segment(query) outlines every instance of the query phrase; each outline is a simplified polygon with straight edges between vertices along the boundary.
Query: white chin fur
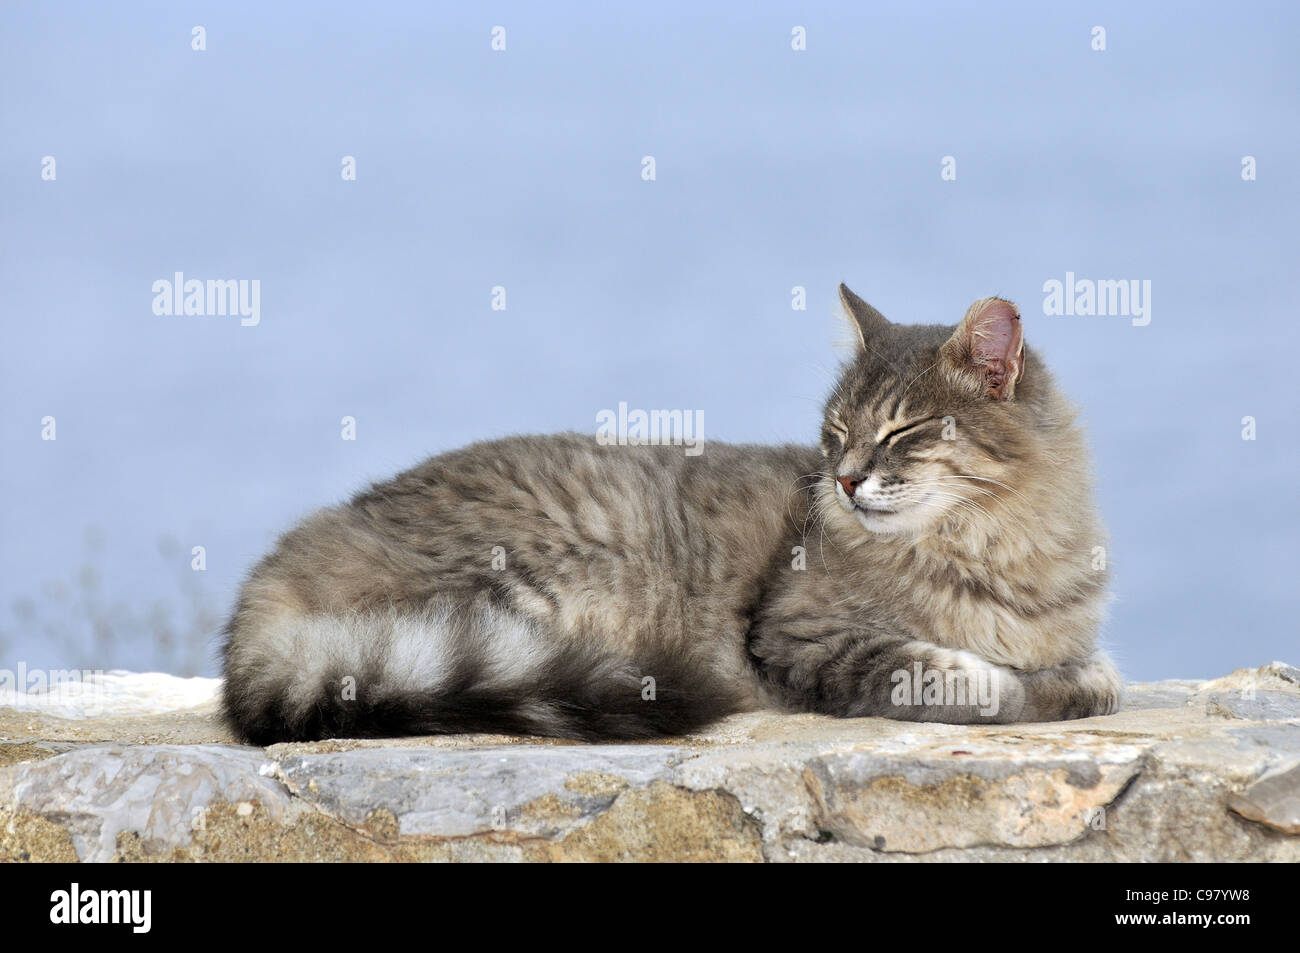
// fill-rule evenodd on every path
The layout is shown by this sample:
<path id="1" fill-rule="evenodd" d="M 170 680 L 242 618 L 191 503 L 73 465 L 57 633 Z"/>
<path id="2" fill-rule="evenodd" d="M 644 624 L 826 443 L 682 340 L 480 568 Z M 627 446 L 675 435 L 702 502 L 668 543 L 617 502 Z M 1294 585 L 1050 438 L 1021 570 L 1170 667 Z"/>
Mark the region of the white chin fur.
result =
<path id="1" fill-rule="evenodd" d="M 838 483 L 835 488 L 836 498 L 842 509 L 853 514 L 864 528 L 871 532 L 884 535 L 894 535 L 920 531 L 924 529 L 933 513 L 928 512 L 934 508 L 923 505 L 930 495 L 923 495 L 921 500 L 905 500 L 901 502 L 902 509 L 894 512 L 884 513 L 875 513 L 863 510 L 853 504 Z"/>
<path id="2" fill-rule="evenodd" d="M 911 514 L 907 512 L 889 513 L 890 514 L 868 513 L 860 509 L 854 508 L 853 512 L 861 524 L 869 531 L 882 534 L 895 534 L 903 532 L 911 528 Z"/>

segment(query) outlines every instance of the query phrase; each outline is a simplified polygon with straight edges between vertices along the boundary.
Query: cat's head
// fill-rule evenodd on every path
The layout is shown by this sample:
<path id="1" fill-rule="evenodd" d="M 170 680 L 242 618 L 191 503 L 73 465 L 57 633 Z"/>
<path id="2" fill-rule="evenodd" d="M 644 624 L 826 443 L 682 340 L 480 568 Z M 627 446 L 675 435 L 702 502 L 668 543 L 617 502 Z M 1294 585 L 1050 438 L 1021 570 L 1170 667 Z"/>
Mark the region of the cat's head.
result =
<path id="1" fill-rule="evenodd" d="M 839 295 L 858 336 L 857 352 L 825 405 L 821 442 L 828 466 L 820 491 L 827 510 L 842 522 L 856 521 L 873 533 L 921 534 L 945 522 L 955 527 L 995 519 L 998 506 L 1017 495 L 1019 485 L 1051 463 L 1050 443 L 1042 437 L 1059 416 L 1051 379 L 1025 347 L 1019 311 L 1013 303 L 996 297 L 976 300 L 956 326 L 894 324 L 842 284 Z"/>

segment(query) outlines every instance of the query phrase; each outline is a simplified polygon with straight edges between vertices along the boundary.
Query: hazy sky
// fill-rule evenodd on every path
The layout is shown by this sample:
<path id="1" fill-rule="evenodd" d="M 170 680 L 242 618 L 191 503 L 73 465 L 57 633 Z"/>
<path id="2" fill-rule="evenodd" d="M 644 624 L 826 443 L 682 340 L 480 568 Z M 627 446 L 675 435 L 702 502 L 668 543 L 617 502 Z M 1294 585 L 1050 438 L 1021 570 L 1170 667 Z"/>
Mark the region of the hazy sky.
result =
<path id="1" fill-rule="evenodd" d="M 1112 539 L 1115 598 L 1105 635 L 1129 678 L 1206 677 L 1279 658 L 1298 663 L 1296 272 L 1300 153 L 1300 14 L 1294 4 L 1022 5 L 743 4 L 703 17 L 689 4 L 460 4 L 194 4 L 3 4 L 0 13 L 0 279 L 4 340 L 0 353 L 0 668 L 96 663 L 138 668 L 179 664 L 154 643 L 153 624 L 185 625 L 185 586 L 225 612 L 241 574 L 292 520 L 437 451 L 508 432 L 595 430 L 597 411 L 618 405 L 702 409 L 707 440 L 812 441 L 838 349 L 834 289 L 842 279 L 897 322 L 956 322 L 973 299 L 997 293 L 1021 303 L 1028 338 L 1083 408 Z M 179 271 L 191 278 L 258 280 L 261 319 L 155 315 L 153 284 Z M 1044 282 L 1078 278 L 1150 281 L 1150 318 L 1044 315 Z M 190 572 L 191 547 L 206 548 L 206 572 Z M 793 286 L 807 287 L 807 311 L 791 309 Z M 117 620 L 95 637 L 85 613 Z M 357 419 L 357 440 L 340 439 L 342 417 Z M 791 50 L 793 27 L 806 27 L 806 51 Z M 490 49 L 495 25 L 506 27 L 506 51 Z M 356 157 L 356 181 L 341 178 L 343 156 Z M 496 285 L 508 290 L 505 312 L 490 307 Z M 655 157 L 656 181 L 642 180 L 642 157 Z M 1242 180 L 1243 156 L 1254 156 L 1257 179 Z M 44 417 L 55 418 L 57 440 L 42 440 Z M 1256 419 L 1256 440 L 1241 439 L 1245 416 Z M 206 50 L 191 49 L 194 26 L 204 27 Z M 955 159 L 956 180 L 941 178 L 944 156 Z"/>

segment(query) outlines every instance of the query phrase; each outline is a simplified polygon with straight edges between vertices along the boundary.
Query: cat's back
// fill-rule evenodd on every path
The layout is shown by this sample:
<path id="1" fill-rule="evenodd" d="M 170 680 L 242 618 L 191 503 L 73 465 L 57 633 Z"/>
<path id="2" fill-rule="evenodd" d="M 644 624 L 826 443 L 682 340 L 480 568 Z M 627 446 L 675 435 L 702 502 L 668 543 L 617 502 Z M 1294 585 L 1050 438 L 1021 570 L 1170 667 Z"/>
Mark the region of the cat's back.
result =
<path id="1" fill-rule="evenodd" d="M 521 435 L 479 442 L 432 457 L 410 469 L 355 496 L 348 506 L 376 513 L 410 507 L 450 505 L 471 508 L 588 511 L 594 508 L 641 514 L 646 506 L 698 507 L 704 512 L 719 512 L 730 507 L 745 509 L 756 502 L 787 494 L 800 478 L 817 472 L 820 451 L 808 446 L 710 443 L 692 448 L 677 444 L 601 444 L 593 436 L 570 432 L 550 435 Z"/>
<path id="2" fill-rule="evenodd" d="M 540 436 L 513 436 L 474 444 L 439 455 L 363 491 L 344 504 L 320 510 L 289 532 L 253 575 L 291 585 L 304 605 L 320 607 L 418 602 L 447 591 L 468 592 L 497 588 L 507 579 L 567 592 L 659 590 L 672 586 L 702 587 L 728 580 L 727 588 L 745 588 L 782 546 L 786 536 L 805 519 L 807 485 L 818 465 L 819 451 L 812 447 L 709 443 L 693 456 L 680 445 L 601 445 L 590 435 L 566 433 Z"/>

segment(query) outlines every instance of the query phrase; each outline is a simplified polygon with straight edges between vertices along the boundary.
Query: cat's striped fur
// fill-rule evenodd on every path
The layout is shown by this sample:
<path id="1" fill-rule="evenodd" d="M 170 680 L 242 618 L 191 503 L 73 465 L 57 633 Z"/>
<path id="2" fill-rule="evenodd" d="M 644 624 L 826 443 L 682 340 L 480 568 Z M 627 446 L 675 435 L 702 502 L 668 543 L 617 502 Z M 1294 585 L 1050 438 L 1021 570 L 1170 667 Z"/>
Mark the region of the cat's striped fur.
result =
<path id="1" fill-rule="evenodd" d="M 1105 598 L 1105 571 L 1094 553 L 1106 544 L 1091 501 L 1086 449 L 1070 408 L 1033 352 L 1023 347 L 1018 312 L 1000 298 L 977 301 L 958 326 L 895 326 L 841 286 L 860 344 L 827 405 L 820 447 L 710 445 L 697 457 L 671 446 L 604 446 L 582 434 L 508 438 L 442 455 L 304 521 L 251 572 L 226 631 L 224 708 L 236 731 L 255 743 L 324 737 L 487 731 L 595 739 L 680 734 L 726 713 L 762 707 L 951 722 L 1050 720 L 1109 713 L 1118 707 L 1120 679 L 1095 640 Z"/>

